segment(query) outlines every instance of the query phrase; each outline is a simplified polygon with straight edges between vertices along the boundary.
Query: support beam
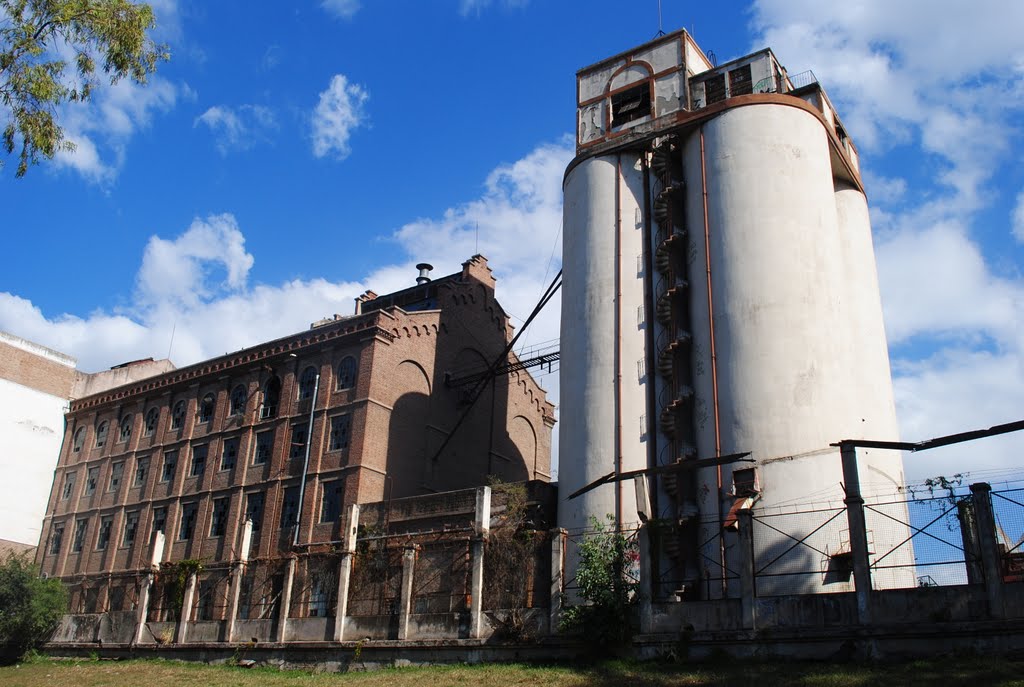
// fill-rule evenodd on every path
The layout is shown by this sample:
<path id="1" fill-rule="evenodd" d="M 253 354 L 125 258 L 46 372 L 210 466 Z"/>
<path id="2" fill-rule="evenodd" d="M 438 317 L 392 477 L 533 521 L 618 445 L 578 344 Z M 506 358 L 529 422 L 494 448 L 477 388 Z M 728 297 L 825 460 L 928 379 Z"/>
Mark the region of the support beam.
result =
<path id="1" fill-rule="evenodd" d="M 475 528 L 476 534 L 470 543 L 471 557 L 470 623 L 469 634 L 470 638 L 477 639 L 482 638 L 483 626 L 483 587 L 485 546 L 486 538 L 489 532 L 491 511 L 491 487 L 482 487 L 477 490 L 476 499 Z"/>
<path id="2" fill-rule="evenodd" d="M 756 612 L 755 559 L 753 545 L 753 515 L 751 510 L 744 508 L 737 511 L 740 561 L 741 622 L 744 629 L 756 630 Z"/>
<path id="3" fill-rule="evenodd" d="M 870 564 L 863 499 L 860 490 L 859 476 L 855 445 L 843 442 L 841 446 L 841 456 L 844 481 L 847 496 L 845 500 L 848 521 L 858 615 L 858 620 L 861 625 L 871 624 L 871 583 Z"/>
<path id="4" fill-rule="evenodd" d="M 337 597 L 333 641 L 338 642 L 344 641 L 344 632 L 354 555 L 356 548 L 360 508 L 358 504 L 353 504 L 349 508 L 341 555 L 339 563 Z"/>
<path id="5" fill-rule="evenodd" d="M 197 578 L 197 573 L 191 572 L 187 580 L 178 622 L 176 644 L 185 644 L 187 641 L 187 631 L 190 620 L 194 601 Z"/>
<path id="6" fill-rule="evenodd" d="M 403 555 L 402 580 L 400 592 L 398 627 L 398 640 L 404 640 L 408 639 L 409 626 L 413 589 L 415 564 L 419 545 L 413 544 L 406 546 Z"/>
<path id="7" fill-rule="evenodd" d="M 285 640 L 287 624 L 290 614 L 291 599 L 297 562 L 296 558 L 292 557 L 288 560 L 282 593 L 282 597 L 278 615 L 277 630 L 275 636 L 275 641 L 282 644 Z"/>
<path id="8" fill-rule="evenodd" d="M 549 617 L 549 634 L 554 635 L 559 633 L 565 586 L 564 572 L 565 568 L 565 549 L 567 537 L 567 530 L 560 528 L 553 530 L 551 545 L 551 575 Z"/>
<path id="9" fill-rule="evenodd" d="M 1003 583 L 1001 571 L 1001 558 L 996 537 L 996 528 L 991 499 L 991 486 L 986 483 L 976 483 L 970 485 L 978 530 L 977 534 L 981 551 L 983 572 L 990 617 L 996 619 L 1003 618 L 1005 614 L 1003 595 Z"/>

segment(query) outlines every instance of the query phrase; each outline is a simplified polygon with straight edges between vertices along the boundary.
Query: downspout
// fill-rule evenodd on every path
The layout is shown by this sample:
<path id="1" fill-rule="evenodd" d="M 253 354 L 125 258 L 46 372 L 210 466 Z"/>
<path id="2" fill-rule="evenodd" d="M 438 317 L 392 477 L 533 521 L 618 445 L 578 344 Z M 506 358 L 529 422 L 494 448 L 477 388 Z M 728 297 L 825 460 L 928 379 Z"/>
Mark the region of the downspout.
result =
<path id="1" fill-rule="evenodd" d="M 721 445 L 716 352 L 710 252 L 710 241 L 704 136 L 702 125 L 699 131 L 700 143 L 703 216 L 705 251 L 707 297 L 708 301 L 708 320 L 710 345 L 714 425 L 715 435 L 715 458 L 721 457 Z M 726 569 L 726 555 L 723 531 L 724 517 L 722 506 L 722 466 L 716 467 L 717 477 L 717 492 L 716 496 L 717 506 L 720 562 L 722 578 L 721 583 L 723 596 L 727 595 L 728 586 L 725 573 Z"/>
<path id="2" fill-rule="evenodd" d="M 320 375 L 318 373 L 315 380 L 314 392 L 311 401 L 311 406 L 307 426 L 307 433 L 304 457 L 302 476 L 298 501 L 298 507 L 293 542 L 293 546 L 298 546 L 300 533 L 304 503 L 304 498 L 305 486 L 307 478 L 316 401 L 318 396 L 318 392 Z"/>
<path id="3" fill-rule="evenodd" d="M 615 256 L 614 263 L 615 315 L 614 350 L 613 356 L 615 372 L 614 381 L 614 414 L 615 418 L 614 437 L 615 463 L 614 470 L 616 477 L 622 473 L 622 451 L 621 352 L 621 229 L 621 153 L 616 155 L 615 206 Z M 617 532 L 622 530 L 622 486 L 617 478 L 614 483 L 615 493 L 615 526 Z"/>

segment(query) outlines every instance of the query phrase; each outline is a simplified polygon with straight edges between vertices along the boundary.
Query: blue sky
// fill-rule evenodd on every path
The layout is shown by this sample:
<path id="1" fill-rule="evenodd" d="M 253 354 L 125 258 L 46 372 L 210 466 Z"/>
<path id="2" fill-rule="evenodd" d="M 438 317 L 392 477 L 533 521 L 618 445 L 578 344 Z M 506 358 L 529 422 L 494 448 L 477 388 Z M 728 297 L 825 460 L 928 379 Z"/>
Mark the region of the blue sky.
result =
<path id="1" fill-rule="evenodd" d="M 489 258 L 498 278 L 499 298 L 515 318 L 525 317 L 559 266 L 562 171 L 572 156 L 575 70 L 652 38 L 658 30 L 657 1 L 573 3 L 555 0 L 339 0 L 260 3 L 159 0 L 157 35 L 173 52 L 146 88 L 124 83 L 98 92 L 93 103 L 64 110 L 65 123 L 79 149 L 14 180 L 11 161 L 0 171 L 0 197 L 4 202 L 5 268 L 0 274 L 0 329 L 68 352 L 89 372 L 133 358 L 170 356 L 179 366 L 301 329 L 324 315 L 352 312 L 352 298 L 367 287 L 382 292 L 410 284 L 415 263 L 426 260 L 448 274 L 477 249 Z M 812 68 L 836 104 L 859 149 L 872 210 L 881 284 L 903 436 L 910 440 L 1020 419 L 1024 405 L 1024 167 L 1017 160 L 1024 120 L 1024 3 L 1000 1 L 914 3 L 872 0 L 835 5 L 808 0 L 758 0 L 751 4 L 662 1 L 665 31 L 685 27 L 722 62 L 770 45 L 792 74 Z M 1011 437 L 907 459 L 908 474 L 917 478 L 970 470 L 979 479 L 1002 479 L 1018 471 L 1020 439 Z M 557 337 L 557 313 L 552 306 L 528 338 L 534 345 Z M 557 396 L 556 374 L 540 380 Z"/>

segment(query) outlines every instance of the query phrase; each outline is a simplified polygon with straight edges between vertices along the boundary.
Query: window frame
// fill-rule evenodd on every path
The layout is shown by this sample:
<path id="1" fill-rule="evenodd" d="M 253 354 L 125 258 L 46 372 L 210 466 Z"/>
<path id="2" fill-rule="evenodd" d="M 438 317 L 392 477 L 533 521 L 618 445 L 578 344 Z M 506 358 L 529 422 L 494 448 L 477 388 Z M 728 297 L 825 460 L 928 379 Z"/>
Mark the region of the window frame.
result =
<path id="1" fill-rule="evenodd" d="M 335 387 L 337 391 L 341 391 L 351 389 L 355 387 L 358 374 L 358 362 L 355 356 L 345 356 L 338 364 L 336 373 L 337 375 Z"/>

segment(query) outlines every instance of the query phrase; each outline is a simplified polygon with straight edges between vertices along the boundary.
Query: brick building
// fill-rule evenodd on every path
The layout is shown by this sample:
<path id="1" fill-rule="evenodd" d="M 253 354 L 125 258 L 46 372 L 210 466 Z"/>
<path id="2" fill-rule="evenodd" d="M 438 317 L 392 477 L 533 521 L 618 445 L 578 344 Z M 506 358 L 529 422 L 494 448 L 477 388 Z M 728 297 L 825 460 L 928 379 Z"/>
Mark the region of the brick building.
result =
<path id="1" fill-rule="evenodd" d="M 472 406 L 466 402 L 465 387 L 449 386 L 445 379 L 482 370 L 504 350 L 513 330 L 494 296 L 494 279 L 484 257 L 473 256 L 460 272 L 432 281 L 424 277 L 413 287 L 380 297 L 369 291 L 357 299 L 355 314 L 318 322 L 303 332 L 72 401 L 36 559 L 45 573 L 71 580 L 149 569 L 152 534 L 161 529 L 166 535 L 163 561 L 198 560 L 221 565 L 239 559 L 242 524 L 250 518 L 254 530 L 247 558 L 272 560 L 298 548 L 340 540 L 343 506 L 484 485 L 491 474 L 506 481 L 549 480 L 553 406 L 526 370 L 495 378 Z M 94 594 L 72 599 L 72 611 L 120 610 L 101 587 Z"/>

